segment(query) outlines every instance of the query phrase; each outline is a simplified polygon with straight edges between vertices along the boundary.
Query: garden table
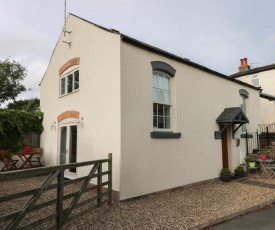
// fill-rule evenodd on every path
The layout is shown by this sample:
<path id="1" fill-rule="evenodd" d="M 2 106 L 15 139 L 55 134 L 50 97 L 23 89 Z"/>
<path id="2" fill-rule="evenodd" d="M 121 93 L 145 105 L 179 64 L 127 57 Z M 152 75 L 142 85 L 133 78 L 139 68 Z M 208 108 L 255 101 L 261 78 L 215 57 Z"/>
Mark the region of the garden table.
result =
<path id="1" fill-rule="evenodd" d="M 275 162 L 274 161 L 273 159 L 268 159 L 264 160 L 258 159 L 256 161 L 260 163 L 261 168 L 259 173 L 259 177 L 265 177 L 265 175 L 271 179 L 274 177 L 275 173 L 273 170 L 269 169 L 270 162 L 271 163 Z"/>
<path id="2" fill-rule="evenodd" d="M 22 160 L 23 163 L 22 164 L 19 168 L 19 169 L 23 169 L 26 165 L 27 168 L 31 168 L 32 167 L 31 160 L 33 156 L 36 152 L 31 151 L 29 152 L 17 152 L 18 157 Z"/>

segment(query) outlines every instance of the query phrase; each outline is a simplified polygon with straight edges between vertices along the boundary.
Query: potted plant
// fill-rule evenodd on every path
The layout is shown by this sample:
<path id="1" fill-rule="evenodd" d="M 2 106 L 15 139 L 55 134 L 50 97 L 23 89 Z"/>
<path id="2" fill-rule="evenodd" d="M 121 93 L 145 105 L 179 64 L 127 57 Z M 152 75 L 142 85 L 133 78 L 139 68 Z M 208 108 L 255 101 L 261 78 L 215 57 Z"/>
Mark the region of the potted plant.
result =
<path id="1" fill-rule="evenodd" d="M 259 149 L 258 154 L 259 154 L 259 158 L 264 161 L 268 158 L 270 154 L 269 151 L 270 150 L 263 149 Z"/>
<path id="2" fill-rule="evenodd" d="M 231 171 L 227 168 L 223 168 L 221 171 L 221 180 L 225 182 L 229 182 L 231 178 Z"/>
<path id="3" fill-rule="evenodd" d="M 244 177 L 245 171 L 244 172 L 244 167 L 241 165 L 239 165 L 235 170 L 235 175 L 238 177 Z"/>
<path id="4" fill-rule="evenodd" d="M 30 142 L 26 137 L 23 142 L 24 145 L 23 149 L 25 153 L 31 152 L 30 151 L 31 149 Z"/>
<path id="5" fill-rule="evenodd" d="M 253 149 L 253 154 L 257 154 L 259 150 L 260 149 L 255 148 L 257 149 Z"/>
<path id="6" fill-rule="evenodd" d="M 246 157 L 245 159 L 244 157 L 246 164 L 247 162 L 250 168 L 255 168 L 256 162 L 255 164 L 255 159 L 252 157 Z"/>

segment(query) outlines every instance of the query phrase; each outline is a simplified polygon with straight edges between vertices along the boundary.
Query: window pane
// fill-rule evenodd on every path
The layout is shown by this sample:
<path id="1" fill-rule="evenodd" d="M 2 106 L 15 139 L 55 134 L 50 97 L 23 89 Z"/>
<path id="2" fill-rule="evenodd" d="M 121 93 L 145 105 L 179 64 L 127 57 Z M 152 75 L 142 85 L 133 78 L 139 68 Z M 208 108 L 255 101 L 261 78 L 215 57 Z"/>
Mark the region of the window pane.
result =
<path id="1" fill-rule="evenodd" d="M 157 91 L 158 90 L 154 88 L 153 91 L 153 101 L 156 102 L 158 101 Z"/>
<path id="2" fill-rule="evenodd" d="M 164 91 L 164 102 L 166 103 L 170 103 L 170 91 Z"/>
<path id="3" fill-rule="evenodd" d="M 253 79 L 252 82 L 253 86 L 259 86 L 259 79 Z"/>
<path id="4" fill-rule="evenodd" d="M 162 116 L 158 116 L 158 128 L 164 128 L 164 117 Z"/>
<path id="5" fill-rule="evenodd" d="M 153 87 L 155 88 L 159 87 L 158 86 L 157 80 L 158 82 L 157 77 L 156 75 L 153 75 Z"/>
<path id="6" fill-rule="evenodd" d="M 64 95 L 65 93 L 65 77 L 61 78 L 61 95 Z"/>
<path id="7" fill-rule="evenodd" d="M 155 102 L 153 105 L 153 115 L 157 115 L 157 104 Z"/>
<path id="8" fill-rule="evenodd" d="M 170 117 L 164 117 L 165 121 L 165 127 L 166 129 L 170 129 Z"/>
<path id="9" fill-rule="evenodd" d="M 157 110 L 158 114 L 156 115 L 164 115 L 163 112 L 164 112 L 163 105 L 157 104 L 158 106 Z"/>
<path id="10" fill-rule="evenodd" d="M 168 105 L 164 105 L 164 116 L 170 116 L 170 106 Z"/>
<path id="11" fill-rule="evenodd" d="M 164 89 L 166 90 L 170 90 L 170 87 L 169 80 L 171 80 L 167 77 L 165 77 L 164 80 Z"/>
<path id="12" fill-rule="evenodd" d="M 153 116 L 153 127 L 156 128 L 157 128 L 157 116 Z"/>
<path id="13" fill-rule="evenodd" d="M 160 90 L 159 88 L 158 93 L 158 101 L 160 102 L 164 102 L 164 90 Z"/>
<path id="14" fill-rule="evenodd" d="M 159 89 L 163 89 L 164 87 L 164 78 L 159 76 L 158 79 L 158 87 Z M 162 75 L 163 75 L 163 74 L 162 73 Z"/>
<path id="15" fill-rule="evenodd" d="M 75 70 L 74 77 L 74 90 L 78 89 L 79 87 L 79 70 L 77 70 L 76 72 Z"/>
<path id="16" fill-rule="evenodd" d="M 73 79 L 73 75 L 71 73 L 69 76 L 68 74 L 67 81 L 67 93 L 71 93 L 72 91 L 73 84 L 72 86 Z"/>

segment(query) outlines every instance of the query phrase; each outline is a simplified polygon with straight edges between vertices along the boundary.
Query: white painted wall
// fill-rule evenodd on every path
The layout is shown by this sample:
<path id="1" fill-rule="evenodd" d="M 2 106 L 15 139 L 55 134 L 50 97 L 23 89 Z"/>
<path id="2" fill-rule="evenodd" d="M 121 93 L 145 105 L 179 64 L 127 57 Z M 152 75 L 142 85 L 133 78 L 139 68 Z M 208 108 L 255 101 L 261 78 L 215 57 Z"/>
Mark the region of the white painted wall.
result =
<path id="1" fill-rule="evenodd" d="M 214 132 L 219 130 L 216 119 L 226 107 L 240 107 L 239 89 L 244 89 L 248 91 L 249 95 L 247 112 L 250 122 L 248 126 L 249 131 L 256 131 L 259 120 L 259 95 L 258 91 L 210 74 L 178 62 L 138 48 L 122 42 L 121 56 L 122 60 L 121 79 L 122 132 L 121 185 L 121 198 L 124 199 L 209 179 L 218 177 L 222 164 L 221 140 L 214 140 Z M 163 61 L 176 69 L 176 74 L 172 81 L 173 102 L 172 106 L 173 116 L 173 131 L 182 133 L 181 139 L 152 139 L 149 132 L 153 131 L 152 117 L 152 70 L 151 61 Z M 229 138 L 229 162 L 231 171 L 240 164 L 240 150 L 245 151 L 245 141 L 241 139 L 241 145 L 236 148 L 235 141 Z M 240 139 L 240 130 L 236 135 Z M 232 136 L 231 131 L 228 136 Z"/>
<path id="2" fill-rule="evenodd" d="M 68 110 L 80 111 L 80 117 L 84 117 L 83 126 L 78 126 L 78 139 L 77 160 L 78 162 L 108 158 L 108 153 L 113 153 L 114 170 L 113 175 L 113 190 L 119 190 L 120 168 L 120 146 L 121 142 L 120 137 L 120 51 L 119 45 L 120 41 L 119 35 L 101 29 L 89 23 L 69 14 L 67 21 L 67 30 L 72 32 L 70 36 L 71 47 L 62 42 L 63 38 L 63 33 L 58 41 L 47 70 L 41 84 L 41 108 L 45 115 L 43 120 L 44 130 L 41 137 L 41 145 L 44 149 L 44 161 L 46 165 L 53 165 L 57 164 L 58 154 L 58 136 L 59 130 L 58 126 L 54 129 L 50 128 L 52 122 L 57 121 L 57 116 L 62 113 Z M 59 68 L 69 60 L 76 57 L 80 57 L 80 86 L 79 91 L 63 97 L 59 97 L 59 76 L 58 72 Z M 86 175 L 88 169 L 79 168 L 77 172 L 77 177 Z"/>

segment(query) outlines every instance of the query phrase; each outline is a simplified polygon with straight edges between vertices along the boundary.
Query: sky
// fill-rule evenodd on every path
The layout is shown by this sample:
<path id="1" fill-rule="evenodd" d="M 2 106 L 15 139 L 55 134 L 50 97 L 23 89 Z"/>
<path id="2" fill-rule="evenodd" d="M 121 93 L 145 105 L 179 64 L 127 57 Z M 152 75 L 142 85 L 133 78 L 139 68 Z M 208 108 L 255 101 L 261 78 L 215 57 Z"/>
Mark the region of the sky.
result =
<path id="1" fill-rule="evenodd" d="M 228 75 L 238 72 L 241 59 L 246 57 L 251 67 L 257 67 L 275 63 L 275 0 L 269 0 L 134 0 L 66 0 L 66 14 L 70 13 L 107 28 L 117 30 L 124 34 L 146 43 L 197 63 L 223 74 Z M 40 97 L 39 84 L 45 72 L 57 41 L 61 33 L 64 23 L 64 6 L 65 0 L 0 0 L 0 60 L 10 59 L 18 62 L 28 69 L 27 76 L 23 83 L 28 88 L 33 89 L 19 95 L 18 99 L 24 99 Z"/>

